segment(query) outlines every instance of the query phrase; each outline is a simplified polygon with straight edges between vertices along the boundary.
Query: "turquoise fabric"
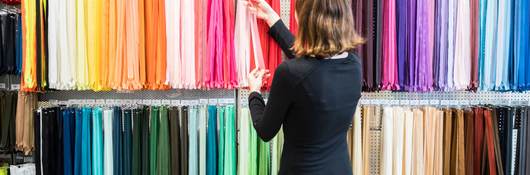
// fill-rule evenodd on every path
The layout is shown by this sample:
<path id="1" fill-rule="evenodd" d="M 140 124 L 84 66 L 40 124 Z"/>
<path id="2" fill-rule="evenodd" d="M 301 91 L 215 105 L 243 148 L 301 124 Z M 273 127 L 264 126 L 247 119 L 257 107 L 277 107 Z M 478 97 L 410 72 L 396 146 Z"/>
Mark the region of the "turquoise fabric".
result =
<path id="1" fill-rule="evenodd" d="M 235 113 L 234 106 L 230 105 L 225 107 L 225 129 L 224 136 L 225 134 L 224 141 L 224 175 L 235 175 L 237 174 L 236 163 L 237 165 L 236 158 L 236 147 L 237 143 L 236 140 Z"/>
<path id="2" fill-rule="evenodd" d="M 102 119 L 102 112 L 103 112 L 101 108 L 96 108 L 93 110 L 92 117 L 92 175 L 103 175 L 103 138 Z"/>
<path id="3" fill-rule="evenodd" d="M 196 107 L 191 107 L 189 108 L 188 121 L 189 145 L 189 161 L 188 165 L 189 175 L 198 175 L 199 169 L 198 162 L 199 152 L 198 147 L 199 149 L 198 140 L 198 111 Z"/>
<path id="4" fill-rule="evenodd" d="M 209 106 L 208 109 L 208 113 L 207 134 L 207 139 L 206 166 L 206 174 L 209 175 L 217 175 L 217 108 L 214 106 Z"/>
<path id="5" fill-rule="evenodd" d="M 225 154 L 224 149 L 225 151 L 225 144 L 224 146 L 225 140 L 225 116 L 225 109 L 222 107 L 218 107 L 217 109 L 218 127 L 219 125 L 218 134 L 218 148 L 219 146 L 218 153 L 218 173 L 219 175 L 223 175 L 224 171 L 224 158 Z"/>
<path id="6" fill-rule="evenodd" d="M 83 108 L 82 117 L 82 132 L 81 153 L 81 170 L 80 175 L 92 175 L 91 144 L 91 120 L 92 110 L 89 108 Z"/>

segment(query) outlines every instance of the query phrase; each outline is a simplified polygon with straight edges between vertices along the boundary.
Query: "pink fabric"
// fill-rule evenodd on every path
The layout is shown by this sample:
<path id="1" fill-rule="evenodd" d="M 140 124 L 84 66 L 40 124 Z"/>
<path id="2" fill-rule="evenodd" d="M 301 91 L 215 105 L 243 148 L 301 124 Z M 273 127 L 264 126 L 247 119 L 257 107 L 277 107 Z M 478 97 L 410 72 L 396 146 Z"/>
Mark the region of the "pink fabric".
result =
<path id="1" fill-rule="evenodd" d="M 395 1 L 383 1 L 384 5 L 383 30 L 384 28 L 383 35 L 383 65 L 382 90 L 398 90 L 399 88 L 398 84 L 397 61 L 397 53 L 396 46 L 397 42 L 396 37 L 396 6 Z"/>

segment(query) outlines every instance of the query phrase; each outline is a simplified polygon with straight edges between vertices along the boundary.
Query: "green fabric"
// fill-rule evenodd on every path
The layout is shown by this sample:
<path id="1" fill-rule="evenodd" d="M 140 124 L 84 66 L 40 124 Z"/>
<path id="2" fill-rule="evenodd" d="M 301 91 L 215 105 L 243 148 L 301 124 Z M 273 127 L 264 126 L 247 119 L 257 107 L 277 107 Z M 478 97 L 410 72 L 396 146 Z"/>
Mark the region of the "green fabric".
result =
<path id="1" fill-rule="evenodd" d="M 169 134 L 168 109 L 165 107 L 161 107 L 160 110 L 159 136 L 158 143 L 158 174 L 161 175 L 169 175 L 171 171 L 170 166 L 170 151 Z"/>
<path id="2" fill-rule="evenodd" d="M 226 128 L 224 133 L 225 135 L 224 140 L 225 138 L 224 149 L 224 175 L 236 175 L 237 171 L 236 170 L 236 138 L 235 117 L 234 106 L 230 105 L 226 107 L 225 108 L 225 128 Z"/>
<path id="3" fill-rule="evenodd" d="M 132 127 L 133 133 L 133 145 L 132 168 L 132 175 L 140 175 L 141 173 L 141 148 L 140 150 L 141 144 L 141 127 L 140 122 L 141 124 L 140 117 L 140 113 L 138 109 L 137 109 L 133 111 L 133 129 Z"/>
<path id="4" fill-rule="evenodd" d="M 269 175 L 270 169 L 270 148 L 270 144 L 258 138 L 258 175 Z"/>
<path id="5" fill-rule="evenodd" d="M 238 152 L 238 173 L 236 174 L 248 174 L 249 170 L 248 169 L 250 157 L 249 151 L 250 145 L 249 147 L 250 141 L 249 142 L 250 135 L 250 131 L 248 123 L 249 112 L 248 108 L 241 108 L 238 122 L 238 126 L 240 131 L 239 137 Z"/>
<path id="6" fill-rule="evenodd" d="M 3 164 L 0 168 L 0 175 L 8 175 L 8 168 L 9 168 L 7 164 Z"/>
<path id="7" fill-rule="evenodd" d="M 157 167 L 158 145 L 158 141 L 159 121 L 159 111 L 158 107 L 151 107 L 150 110 L 150 132 L 149 139 L 150 147 L 149 145 L 150 150 L 149 152 L 150 158 L 150 175 L 158 175 Z"/>
<path id="8" fill-rule="evenodd" d="M 258 138 L 257 133 L 253 126 L 252 120 L 248 119 L 249 122 L 247 124 L 250 129 L 249 134 L 249 146 L 250 158 L 248 163 L 249 165 L 248 167 L 249 171 L 249 175 L 258 175 Z M 250 119 L 249 114 L 246 114 L 246 117 Z"/>
<path id="9" fill-rule="evenodd" d="M 225 137 L 225 115 L 224 117 L 225 109 L 222 107 L 218 107 L 217 111 L 218 123 L 219 127 L 218 130 L 218 173 L 219 175 L 223 175 L 224 171 L 224 163 Z"/>
<path id="10" fill-rule="evenodd" d="M 272 166 L 271 164 L 271 173 L 273 174 L 277 174 L 279 171 L 283 146 L 283 142 L 284 137 L 283 134 L 283 130 L 281 127 L 280 130 L 276 136 L 271 143 L 271 151 L 272 149 L 271 157 L 272 161 L 271 159 Z"/>

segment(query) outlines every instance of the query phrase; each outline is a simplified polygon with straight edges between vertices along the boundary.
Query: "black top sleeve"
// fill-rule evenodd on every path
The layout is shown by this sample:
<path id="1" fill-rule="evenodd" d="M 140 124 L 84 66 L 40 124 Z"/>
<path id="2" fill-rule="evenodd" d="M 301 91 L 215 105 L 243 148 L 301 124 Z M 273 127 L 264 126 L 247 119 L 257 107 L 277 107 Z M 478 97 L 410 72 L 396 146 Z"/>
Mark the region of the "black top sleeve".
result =
<path id="1" fill-rule="evenodd" d="M 293 47 L 295 38 L 294 37 L 292 33 L 291 33 L 283 22 L 282 20 L 278 20 L 269 30 L 269 35 L 273 38 L 283 51 L 288 58 L 291 59 L 295 58 L 295 55 L 291 48 Z"/>
<path id="2" fill-rule="evenodd" d="M 254 92 L 251 93 L 248 100 L 254 127 L 258 133 L 259 137 L 265 141 L 271 140 L 277 133 L 281 127 L 292 101 L 293 88 L 291 84 L 288 67 L 286 64 L 281 64 L 276 70 L 269 95 L 268 102 L 266 105 L 261 94 Z"/>

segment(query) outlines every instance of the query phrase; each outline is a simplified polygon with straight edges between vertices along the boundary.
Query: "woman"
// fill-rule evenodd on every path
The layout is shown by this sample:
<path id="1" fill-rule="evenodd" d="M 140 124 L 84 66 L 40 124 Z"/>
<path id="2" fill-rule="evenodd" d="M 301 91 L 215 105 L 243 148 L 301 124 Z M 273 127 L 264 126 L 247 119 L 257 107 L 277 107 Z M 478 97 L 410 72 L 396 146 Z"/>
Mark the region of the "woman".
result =
<path id="1" fill-rule="evenodd" d="M 285 140 L 279 174 L 314 174 L 339 175 L 352 174 L 351 165 L 348 154 L 346 136 L 359 100 L 361 96 L 361 64 L 358 57 L 350 52 L 364 41 L 359 36 L 354 30 L 350 0 L 297 0 L 296 11 L 299 24 L 299 32 L 296 40 L 271 7 L 263 0 L 250 0 L 246 2 L 250 10 L 269 24 L 270 28 L 269 33 L 275 40 L 290 60 L 284 61 L 275 72 L 267 105 L 260 93 L 263 79 L 268 77 L 268 70 L 254 70 L 249 77 L 249 87 L 252 92 L 249 97 L 249 105 L 254 126 L 258 134 L 263 140 L 268 141 L 272 139 L 283 125 Z"/>

